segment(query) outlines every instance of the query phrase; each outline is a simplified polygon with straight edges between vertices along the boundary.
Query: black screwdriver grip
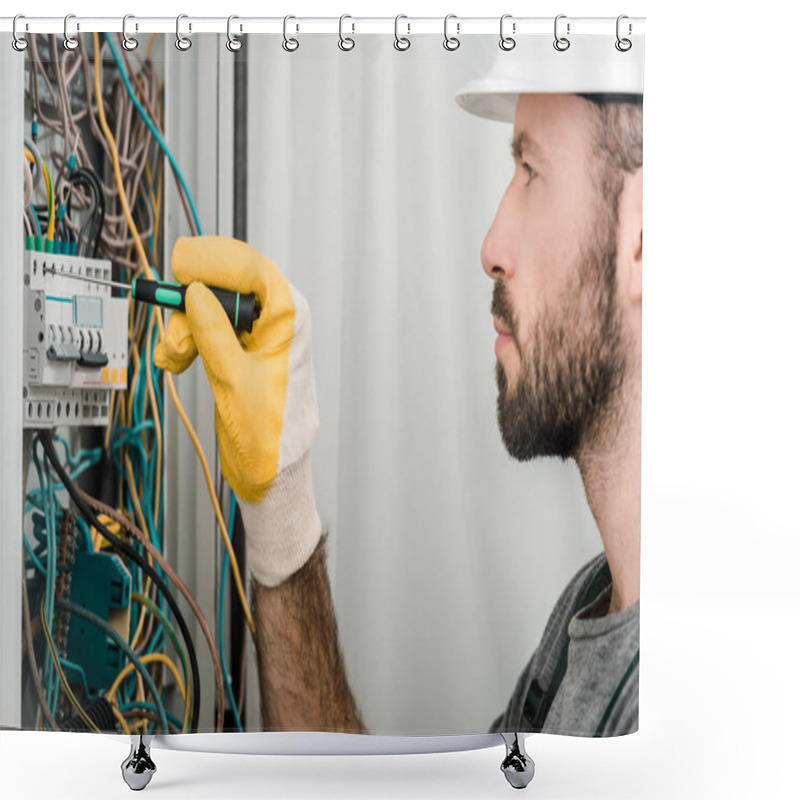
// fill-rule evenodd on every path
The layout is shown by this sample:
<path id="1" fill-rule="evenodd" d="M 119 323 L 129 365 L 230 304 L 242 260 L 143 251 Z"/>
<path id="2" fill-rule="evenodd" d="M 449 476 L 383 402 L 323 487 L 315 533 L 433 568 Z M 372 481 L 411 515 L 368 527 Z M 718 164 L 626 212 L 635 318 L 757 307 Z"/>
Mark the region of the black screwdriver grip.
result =
<path id="1" fill-rule="evenodd" d="M 144 279 L 136 279 L 131 286 L 132 299 L 174 310 L 185 311 L 185 297 L 187 286 L 180 284 L 155 281 Z M 255 294 L 243 294 L 215 287 L 208 287 L 223 307 L 234 329 L 238 332 L 251 332 L 255 317 Z"/>

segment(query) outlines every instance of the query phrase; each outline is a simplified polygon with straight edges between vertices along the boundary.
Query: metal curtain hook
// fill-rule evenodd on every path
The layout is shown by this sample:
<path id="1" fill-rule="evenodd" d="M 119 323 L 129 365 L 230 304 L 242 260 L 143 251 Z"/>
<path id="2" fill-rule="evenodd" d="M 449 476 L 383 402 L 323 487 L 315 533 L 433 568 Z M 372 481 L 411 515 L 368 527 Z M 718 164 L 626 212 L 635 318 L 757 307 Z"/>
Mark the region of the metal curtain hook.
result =
<path id="1" fill-rule="evenodd" d="M 136 18 L 131 14 L 127 14 L 123 17 L 122 30 L 122 47 L 127 51 L 134 51 L 138 46 L 138 40 L 134 37 L 128 36 L 127 27 L 128 20 Z M 138 23 L 135 23 L 134 28 L 138 32 Z"/>
<path id="2" fill-rule="evenodd" d="M 282 46 L 285 51 L 289 52 L 293 52 L 297 50 L 299 46 L 299 42 L 297 38 L 289 37 L 288 34 L 288 24 L 289 20 L 294 20 L 297 18 L 292 15 L 288 15 L 284 18 L 283 29 L 283 39 Z M 299 31 L 299 26 L 296 26 L 296 31 Z"/>
<path id="3" fill-rule="evenodd" d="M 65 49 L 70 51 L 75 50 L 79 47 L 79 40 L 69 34 L 68 28 L 69 20 L 77 18 L 75 14 L 67 14 L 64 19 L 64 38 L 63 45 Z M 79 23 L 76 23 L 76 31 L 79 31 Z"/>
<path id="4" fill-rule="evenodd" d="M 179 14 L 176 19 L 176 38 L 175 45 L 178 50 L 185 51 L 189 49 L 192 45 L 192 43 L 190 39 L 182 34 L 180 30 L 180 24 L 182 19 L 188 18 L 188 14 Z M 191 32 L 191 23 L 189 23 L 189 32 Z"/>
<path id="5" fill-rule="evenodd" d="M 411 45 L 410 39 L 406 37 L 401 37 L 399 34 L 399 21 L 402 19 L 407 19 L 406 15 L 402 14 L 395 17 L 395 37 L 394 46 L 396 50 L 401 51 L 408 50 Z M 410 35 L 410 23 L 407 23 L 407 31 Z"/>
<path id="6" fill-rule="evenodd" d="M 455 36 L 450 36 L 448 32 L 449 21 L 452 19 L 457 19 L 456 14 L 448 14 L 444 20 L 444 38 L 443 47 L 449 51 L 456 51 L 460 46 L 460 40 Z M 456 34 L 460 34 L 460 22 L 456 22 Z"/>
<path id="7" fill-rule="evenodd" d="M 560 14 L 555 17 L 554 24 L 554 48 L 559 51 L 563 52 L 570 48 L 570 41 L 565 37 L 559 35 L 559 20 L 567 18 L 565 14 Z M 570 34 L 570 23 L 567 21 L 566 28 L 566 33 Z"/>
<path id="8" fill-rule="evenodd" d="M 511 14 L 504 14 L 500 20 L 500 39 L 499 46 L 502 50 L 507 51 L 513 50 L 516 45 L 516 41 L 513 37 L 505 35 L 504 30 L 505 20 L 513 18 Z M 516 33 L 516 24 L 512 22 L 512 33 Z"/>
<path id="9" fill-rule="evenodd" d="M 238 52 L 242 47 L 242 41 L 232 34 L 232 29 L 231 25 L 233 20 L 240 18 L 235 15 L 228 16 L 227 27 L 227 38 L 226 47 L 231 52 Z M 240 27 L 240 33 L 241 31 L 241 25 Z"/>
<path id="10" fill-rule="evenodd" d="M 616 26 L 616 39 L 615 46 L 618 51 L 622 52 L 626 52 L 631 49 L 632 43 L 630 39 L 621 37 L 620 33 L 621 29 L 621 20 L 628 19 L 628 15 L 621 15 L 617 17 Z M 628 22 L 628 34 L 632 34 L 632 25 Z"/>
<path id="11" fill-rule="evenodd" d="M 343 24 L 345 19 L 353 19 L 349 14 L 343 14 L 339 20 L 339 40 L 338 45 L 341 50 L 345 51 L 349 51 L 353 49 L 355 45 L 354 39 L 350 37 L 345 37 L 343 34 Z M 352 32 L 355 32 L 355 23 L 351 23 L 352 27 Z"/>
<path id="12" fill-rule="evenodd" d="M 21 52 L 28 48 L 28 41 L 26 37 L 19 34 L 17 29 L 18 21 L 25 18 L 24 15 L 19 14 L 14 16 L 12 31 L 12 46 L 16 51 Z M 28 27 L 27 22 L 25 26 L 27 31 Z"/>

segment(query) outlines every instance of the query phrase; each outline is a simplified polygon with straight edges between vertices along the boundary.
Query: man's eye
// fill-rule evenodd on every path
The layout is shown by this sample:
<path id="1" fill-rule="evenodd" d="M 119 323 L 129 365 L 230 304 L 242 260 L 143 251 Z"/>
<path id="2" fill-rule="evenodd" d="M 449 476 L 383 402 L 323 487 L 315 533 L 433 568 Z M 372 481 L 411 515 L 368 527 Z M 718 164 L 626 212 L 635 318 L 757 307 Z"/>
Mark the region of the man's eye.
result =
<path id="1" fill-rule="evenodd" d="M 527 175 L 528 179 L 526 185 L 531 182 L 535 174 L 533 169 L 530 165 L 525 162 L 521 162 L 521 166 Z"/>

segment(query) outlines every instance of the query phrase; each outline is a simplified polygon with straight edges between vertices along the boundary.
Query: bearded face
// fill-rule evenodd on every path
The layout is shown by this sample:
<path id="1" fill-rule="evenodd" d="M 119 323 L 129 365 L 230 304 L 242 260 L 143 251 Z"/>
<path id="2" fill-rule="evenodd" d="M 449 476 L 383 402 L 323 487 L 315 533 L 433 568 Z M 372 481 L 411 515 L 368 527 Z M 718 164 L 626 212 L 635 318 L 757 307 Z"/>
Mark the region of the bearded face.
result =
<path id="1" fill-rule="evenodd" d="M 496 366 L 498 421 L 504 443 L 511 457 L 523 461 L 542 456 L 573 457 L 597 435 L 614 411 L 614 401 L 626 374 L 621 321 L 615 300 L 615 266 L 616 256 L 614 223 L 606 214 L 599 214 L 598 224 L 588 237 L 575 263 L 569 271 L 572 276 L 559 296 L 525 326 L 513 310 L 510 294 L 503 279 L 495 281 L 491 312 L 508 329 L 520 359 L 515 379 L 510 381 L 499 357 Z"/>

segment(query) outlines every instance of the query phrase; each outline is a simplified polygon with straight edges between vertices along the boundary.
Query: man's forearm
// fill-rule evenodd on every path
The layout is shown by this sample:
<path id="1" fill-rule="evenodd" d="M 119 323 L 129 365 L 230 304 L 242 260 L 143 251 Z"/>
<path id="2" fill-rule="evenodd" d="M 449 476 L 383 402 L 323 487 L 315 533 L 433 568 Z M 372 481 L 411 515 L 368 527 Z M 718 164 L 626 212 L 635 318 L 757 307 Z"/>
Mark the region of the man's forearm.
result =
<path id="1" fill-rule="evenodd" d="M 263 724 L 266 730 L 322 730 L 348 732 L 366 732 L 348 684 L 341 652 L 325 563 L 325 536 L 304 566 L 277 587 L 271 588 L 253 581 L 253 596 Z"/>

